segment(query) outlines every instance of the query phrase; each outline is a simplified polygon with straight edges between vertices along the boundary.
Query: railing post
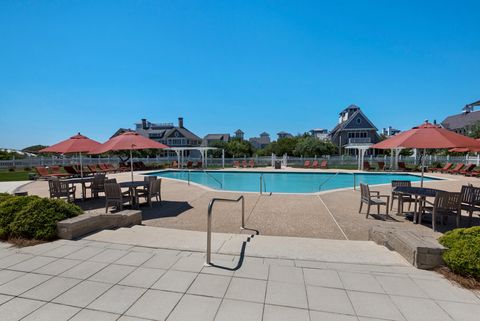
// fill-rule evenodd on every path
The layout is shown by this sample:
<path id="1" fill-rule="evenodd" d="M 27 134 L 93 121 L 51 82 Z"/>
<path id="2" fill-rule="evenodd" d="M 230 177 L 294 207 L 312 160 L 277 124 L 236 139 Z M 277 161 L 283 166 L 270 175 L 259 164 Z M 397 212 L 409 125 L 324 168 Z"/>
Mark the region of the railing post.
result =
<path id="1" fill-rule="evenodd" d="M 241 230 L 245 229 L 245 204 L 244 204 L 245 202 L 243 196 L 242 198 L 242 219 Z"/>
<path id="2" fill-rule="evenodd" d="M 262 194 L 262 188 L 263 184 L 262 186 L 263 178 L 263 174 L 261 174 L 260 177 L 260 194 Z"/>
<path id="3" fill-rule="evenodd" d="M 204 265 L 210 266 L 211 264 L 211 221 L 212 209 L 214 201 L 213 199 L 209 204 L 208 208 L 207 223 L 207 247 L 206 260 L 206 264 Z"/>
<path id="4" fill-rule="evenodd" d="M 353 185 L 355 191 L 356 189 L 356 176 L 354 172 L 353 175 L 353 183 L 354 187 Z"/>
<path id="5" fill-rule="evenodd" d="M 190 185 L 190 170 L 188 170 L 188 185 Z"/>

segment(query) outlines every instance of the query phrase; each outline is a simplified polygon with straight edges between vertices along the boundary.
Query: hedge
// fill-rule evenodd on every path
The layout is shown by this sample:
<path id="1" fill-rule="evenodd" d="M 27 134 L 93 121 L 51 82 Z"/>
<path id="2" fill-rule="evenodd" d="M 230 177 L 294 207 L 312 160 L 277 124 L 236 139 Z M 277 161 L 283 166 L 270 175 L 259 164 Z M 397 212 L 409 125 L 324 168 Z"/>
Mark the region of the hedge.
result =
<path id="1" fill-rule="evenodd" d="M 82 213 L 82 209 L 73 204 L 64 201 L 33 196 L 4 196 L 0 195 L 0 238 L 7 239 L 11 237 L 15 237 L 28 239 L 49 240 L 56 239 L 57 231 L 56 222 L 76 216 Z"/>
<path id="2" fill-rule="evenodd" d="M 447 248 L 443 255 L 443 258 L 447 266 L 454 272 L 460 275 L 474 278 L 480 281 L 480 226 L 475 227 L 455 229 L 446 233 L 444 236 L 440 237 L 439 242 Z"/>

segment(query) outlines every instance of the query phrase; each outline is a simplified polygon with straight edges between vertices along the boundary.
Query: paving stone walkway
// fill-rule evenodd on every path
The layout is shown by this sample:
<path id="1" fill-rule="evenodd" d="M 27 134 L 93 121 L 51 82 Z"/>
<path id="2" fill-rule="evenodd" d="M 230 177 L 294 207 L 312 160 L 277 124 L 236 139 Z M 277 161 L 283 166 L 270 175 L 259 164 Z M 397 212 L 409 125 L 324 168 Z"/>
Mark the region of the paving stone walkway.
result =
<path id="1" fill-rule="evenodd" d="M 204 267 L 204 253 L 197 252 L 161 249 L 86 240 L 72 241 L 60 241 L 19 249 L 0 243 L 0 321 L 16 320 L 53 321 L 59 320 L 90 321 L 114 320 L 223 321 L 317 321 L 430 320 L 434 321 L 449 320 L 475 321 L 480 313 L 480 297 L 475 293 L 455 286 L 435 273 L 398 265 L 386 266 L 268 258 L 215 254 L 213 260 L 219 267 Z"/>

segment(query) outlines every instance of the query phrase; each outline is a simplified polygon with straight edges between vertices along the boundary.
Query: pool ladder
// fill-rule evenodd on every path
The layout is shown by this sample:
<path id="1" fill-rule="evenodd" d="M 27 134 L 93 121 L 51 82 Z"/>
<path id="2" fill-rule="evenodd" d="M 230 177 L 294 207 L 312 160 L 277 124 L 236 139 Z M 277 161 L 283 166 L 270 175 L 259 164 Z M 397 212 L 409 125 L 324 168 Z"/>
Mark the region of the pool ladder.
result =
<path id="1" fill-rule="evenodd" d="M 205 170 L 202 170 L 206 175 L 210 177 L 214 180 L 220 185 L 220 189 L 223 189 L 223 183 L 212 175 Z M 188 185 L 190 185 L 191 178 L 190 177 L 191 170 L 188 170 Z"/>
<path id="2" fill-rule="evenodd" d="M 259 187 L 260 194 L 263 194 L 264 191 L 266 194 L 266 182 L 264 176 L 263 172 L 262 174 L 261 172 L 260 179 L 260 189 Z M 271 193 L 270 194 L 271 196 Z"/>
<path id="3" fill-rule="evenodd" d="M 325 181 L 320 184 L 318 189 L 320 192 L 323 186 L 324 185 L 329 181 L 338 175 L 341 172 L 336 172 L 335 175 L 331 176 L 325 180 Z"/>

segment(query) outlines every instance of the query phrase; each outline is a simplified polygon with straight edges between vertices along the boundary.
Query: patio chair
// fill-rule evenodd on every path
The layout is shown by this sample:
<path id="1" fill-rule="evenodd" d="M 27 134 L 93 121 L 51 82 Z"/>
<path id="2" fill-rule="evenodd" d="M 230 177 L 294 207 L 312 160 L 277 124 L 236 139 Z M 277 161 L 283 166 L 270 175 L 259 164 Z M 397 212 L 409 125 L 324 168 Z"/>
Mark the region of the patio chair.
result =
<path id="1" fill-rule="evenodd" d="M 461 175 L 469 176 L 472 172 L 476 166 L 476 164 L 468 164 L 468 165 L 464 167 L 465 168 L 459 171 L 458 170 L 458 174 L 463 174 Z"/>
<path id="2" fill-rule="evenodd" d="M 242 166 L 243 168 L 247 168 L 247 161 L 246 160 L 242 160 Z"/>
<path id="3" fill-rule="evenodd" d="M 406 166 L 405 162 L 398 162 L 397 165 L 398 165 L 398 169 L 401 171 L 409 172 L 412 171 L 411 169 Z"/>
<path id="4" fill-rule="evenodd" d="M 462 197 L 461 193 L 452 192 L 438 191 L 435 197 L 434 203 L 432 207 L 426 206 L 422 210 L 418 211 L 418 216 L 417 220 L 421 225 L 422 219 L 422 212 L 431 213 L 432 217 L 432 227 L 433 231 L 436 231 L 436 222 L 440 217 L 440 222 L 444 222 L 450 216 L 456 216 L 456 225 L 457 229 L 460 225 L 461 211 L 461 205 Z"/>
<path id="5" fill-rule="evenodd" d="M 149 182 L 148 187 L 147 187 L 138 191 L 138 197 L 144 197 L 151 208 L 152 206 L 152 198 L 156 198 L 157 201 L 161 203 L 161 179 L 150 179 Z"/>
<path id="6" fill-rule="evenodd" d="M 188 168 L 192 168 L 193 166 L 193 162 L 191 161 L 187 161 L 187 163 L 186 167 Z"/>
<path id="7" fill-rule="evenodd" d="M 233 161 L 233 167 L 240 168 L 240 162 L 238 161 Z"/>
<path id="8" fill-rule="evenodd" d="M 370 165 L 370 162 L 368 161 L 364 161 L 363 164 L 363 170 L 368 171 L 372 170 L 373 169 Z"/>
<path id="9" fill-rule="evenodd" d="M 93 180 L 89 185 L 85 185 L 85 190 L 86 190 L 90 189 L 92 197 L 99 197 L 99 192 L 104 193 L 105 191 L 105 187 L 104 187 L 106 176 L 104 173 L 98 173 L 94 175 Z"/>
<path id="10" fill-rule="evenodd" d="M 446 163 L 444 167 L 442 168 L 429 168 L 428 171 L 435 172 L 440 172 L 442 173 L 448 171 L 453 165 L 453 163 Z"/>
<path id="11" fill-rule="evenodd" d="M 65 166 L 64 167 L 65 172 L 66 172 L 72 176 L 76 176 L 80 175 L 80 173 L 76 171 L 76 170 L 73 166 L 69 165 Z"/>
<path id="12" fill-rule="evenodd" d="M 71 200 L 75 201 L 75 194 L 76 190 L 75 186 L 69 186 L 67 182 L 63 181 L 62 181 L 57 177 L 52 177 L 48 179 L 50 198 L 55 198 L 59 199 L 63 197 L 66 197 L 68 202 L 72 201 Z"/>
<path id="13" fill-rule="evenodd" d="M 308 168 L 312 165 L 311 164 L 310 160 L 306 160 L 304 163 L 304 167 L 307 168 Z"/>
<path id="14" fill-rule="evenodd" d="M 40 178 L 59 177 L 63 177 L 70 176 L 69 174 L 59 173 L 50 173 L 48 170 L 48 168 L 40 166 L 36 166 L 38 167 L 35 167 L 35 171 L 36 171 Z"/>
<path id="15" fill-rule="evenodd" d="M 464 163 L 458 163 L 454 168 L 446 171 L 446 173 L 453 174 L 455 174 L 459 172 L 465 165 Z"/>
<path id="16" fill-rule="evenodd" d="M 105 213 L 108 213 L 108 208 L 111 206 L 115 206 L 118 210 L 123 211 L 123 206 L 126 202 L 131 205 L 133 204 L 133 198 L 130 192 L 130 190 L 126 191 L 122 191 L 120 185 L 115 182 L 108 182 L 106 181 L 104 185 L 105 191 L 105 198 L 106 202 L 105 209 Z"/>
<path id="17" fill-rule="evenodd" d="M 87 167 L 90 173 L 94 174 L 98 172 L 97 166 L 94 164 L 88 164 Z"/>
<path id="18" fill-rule="evenodd" d="M 328 161 L 326 160 L 322 160 L 322 162 L 320 164 L 320 168 L 323 169 L 327 169 L 328 167 Z"/>
<path id="19" fill-rule="evenodd" d="M 171 165 L 171 168 L 178 168 L 178 162 L 177 161 L 173 161 Z"/>
<path id="20" fill-rule="evenodd" d="M 66 173 L 62 173 L 60 170 L 60 166 L 55 165 L 51 165 L 53 166 L 50 166 L 50 173 L 56 175 L 66 175 Z"/>
<path id="21" fill-rule="evenodd" d="M 197 168 L 202 168 L 203 164 L 202 161 L 197 161 L 195 165 L 192 167 Z"/>
<path id="22" fill-rule="evenodd" d="M 397 200 L 399 208 L 403 209 L 403 205 L 404 203 L 408 203 L 408 210 L 410 210 L 411 206 L 411 204 L 415 202 L 415 199 L 410 195 L 405 195 L 401 193 L 396 192 L 393 190 L 397 187 L 411 187 L 411 181 L 401 180 L 392 180 L 391 183 L 392 190 L 391 197 L 391 205 L 390 209 L 392 210 L 393 209 L 394 201 Z"/>
<path id="23" fill-rule="evenodd" d="M 469 214 L 469 218 L 468 225 L 471 226 L 472 220 L 472 216 L 474 212 L 480 212 L 480 188 L 469 185 L 464 185 L 461 189 L 461 199 L 462 203 L 460 208 L 465 211 Z"/>
<path id="24" fill-rule="evenodd" d="M 255 167 L 255 163 L 254 160 L 250 160 L 249 162 L 249 166 L 250 168 L 254 168 Z"/>
<path id="25" fill-rule="evenodd" d="M 314 160 L 311 167 L 314 168 L 318 168 L 319 164 L 317 160 Z"/>
<path id="26" fill-rule="evenodd" d="M 386 214 L 388 217 L 389 211 L 389 207 L 390 195 L 381 195 L 379 191 L 370 191 L 369 186 L 361 183 L 360 186 L 361 192 L 361 196 L 359 213 L 361 213 L 364 203 L 367 204 L 367 209 L 366 218 L 368 218 L 370 211 L 371 205 L 377 206 L 377 211 L 380 215 L 380 206 L 386 206 Z"/>

